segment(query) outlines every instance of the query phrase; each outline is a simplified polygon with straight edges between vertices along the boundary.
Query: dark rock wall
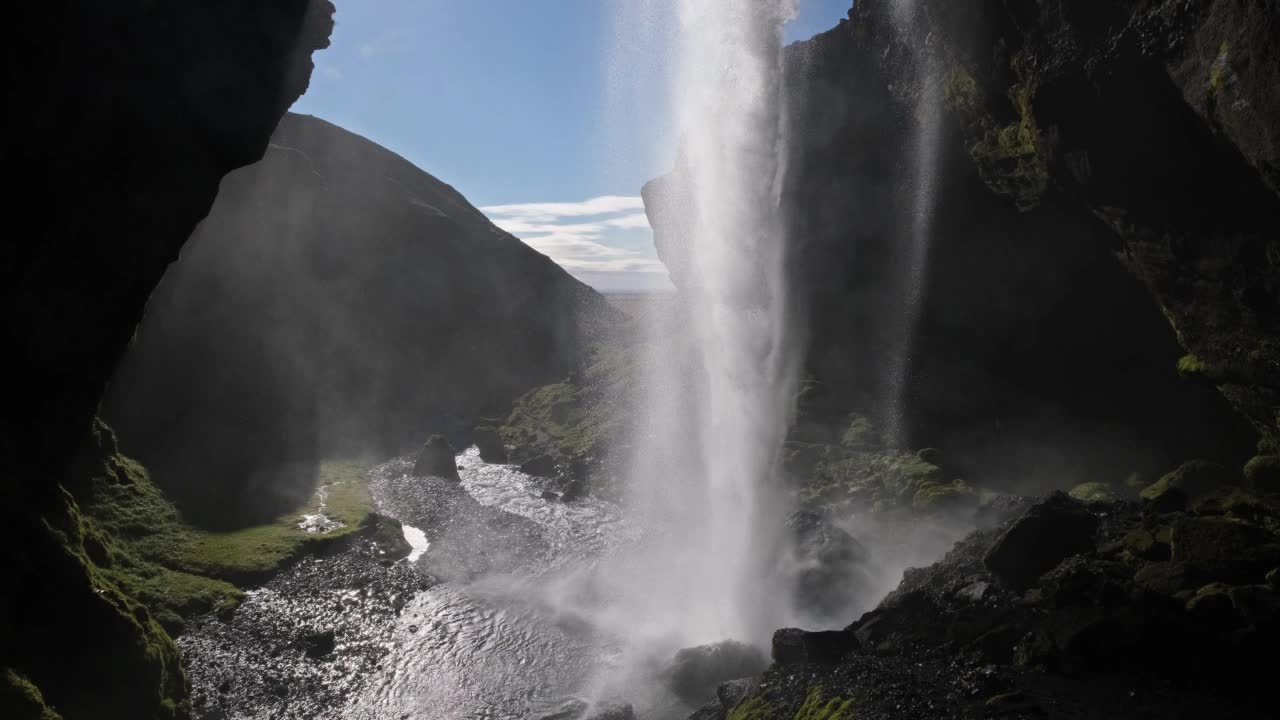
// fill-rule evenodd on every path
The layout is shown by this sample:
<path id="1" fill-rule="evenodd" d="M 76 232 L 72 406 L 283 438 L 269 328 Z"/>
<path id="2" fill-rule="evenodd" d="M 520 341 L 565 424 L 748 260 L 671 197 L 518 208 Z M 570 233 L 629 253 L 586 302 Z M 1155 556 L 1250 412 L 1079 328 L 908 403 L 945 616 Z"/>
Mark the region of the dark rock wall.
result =
<path id="1" fill-rule="evenodd" d="M 530 387 L 565 379 L 585 356 L 594 331 L 608 326 L 617 316 L 604 299 L 551 261 L 493 225 L 452 188 L 372 142 L 313 117 L 290 114 L 279 124 L 263 161 L 227 176 L 212 210 L 153 295 L 136 340 L 124 357 L 103 412 L 121 434 L 126 451 L 144 460 L 162 486 L 193 514 L 232 522 L 272 516 L 296 494 L 310 495 L 318 457 L 402 453 L 418 447 L 430 431 L 449 432 L 464 419 L 501 414 Z"/>
<path id="2" fill-rule="evenodd" d="M 836 426 L 851 409 L 883 422 L 894 404 L 892 375 L 905 360 L 902 444 L 941 447 L 947 468 L 988 485 L 1039 491 L 1091 479 L 1116 482 L 1135 470 L 1152 476 L 1183 459 L 1201 456 L 1239 463 L 1250 453 L 1255 436 L 1212 385 L 1178 377 L 1179 341 L 1198 354 L 1215 333 L 1239 335 L 1235 327 L 1274 321 L 1278 316 L 1255 313 L 1247 319 L 1221 299 L 1238 295 L 1245 276 L 1265 277 L 1258 251 L 1233 242 L 1203 243 L 1224 250 L 1208 264 L 1200 253 L 1173 257 L 1170 242 L 1137 243 L 1078 193 L 1062 187 L 1072 168 L 1091 167 L 1097 183 L 1147 198 L 1149 215 L 1194 235 L 1193 218 L 1259 231 L 1272 221 L 1258 179 L 1222 141 L 1191 143 L 1213 133 L 1179 94 L 1160 95 L 1170 80 L 1149 77 L 1148 67 L 1120 62 L 1105 76 L 1134 76 L 1104 101 L 1081 108 L 1074 96 L 1045 94 L 1060 124 L 1074 118 L 1115 133 L 1089 156 L 1047 164 L 1036 150 L 1039 142 L 1066 132 L 1021 115 L 1027 101 L 1016 85 L 1024 63 L 1007 35 L 1039 36 L 1026 23 L 1040 22 L 1048 47 L 1061 49 L 1061 22 L 1050 13 L 1023 17 L 1034 2 L 924 3 L 909 46 L 890 21 L 887 1 L 865 0 L 840 27 L 787 49 L 792 141 L 785 201 L 796 303 L 807 320 L 810 393 L 804 398 L 801 421 Z M 918 319 L 902 353 L 916 167 L 916 110 L 922 91 L 917 68 L 932 58 L 945 70 L 934 98 L 942 119 L 932 223 Z M 678 171 L 649 185 L 645 195 L 664 261 L 679 267 L 681 175 Z M 1162 289 L 1161 279 L 1210 272 L 1216 279 L 1179 301 Z M 1079 2 L 1073 11 L 1095 24 L 1114 12 Z M 1213 316 L 1214 333 L 1180 318 L 1198 313 Z M 1145 110 L 1153 95 L 1170 101 Z M 987 100 L 996 108 L 980 116 Z"/>
<path id="3" fill-rule="evenodd" d="M 183 717 L 189 713 L 185 678 L 176 647 L 146 610 L 101 577 L 93 554 L 102 547 L 81 517 L 72 494 L 111 451 L 95 439 L 92 421 L 105 385 L 136 326 L 148 295 L 211 204 L 222 174 L 259 158 L 280 115 L 307 88 L 313 50 L 327 46 L 333 8 L 327 0 L 292 0 L 162 3 L 132 1 L 121 3 L 27 3 L 8 12 L 3 71 L 8 104 L 0 140 L 6 173 L 6 234 L 0 242 L 0 346 L 5 347 L 6 391 L 0 418 L 0 504 L 12 515 L 0 528 L 0 668 L 7 678 L 22 678 L 43 694 L 0 692 L 0 717 L 27 717 L 46 703 L 67 719 Z"/>

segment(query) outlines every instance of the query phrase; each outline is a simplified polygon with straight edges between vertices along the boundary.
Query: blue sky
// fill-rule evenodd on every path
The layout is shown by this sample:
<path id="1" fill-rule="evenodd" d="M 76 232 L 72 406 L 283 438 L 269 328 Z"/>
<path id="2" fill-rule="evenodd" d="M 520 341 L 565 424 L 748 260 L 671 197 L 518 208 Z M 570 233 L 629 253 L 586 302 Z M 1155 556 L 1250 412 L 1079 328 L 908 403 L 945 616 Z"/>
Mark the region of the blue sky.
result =
<path id="1" fill-rule="evenodd" d="M 331 48 L 315 54 L 316 68 L 309 91 L 292 109 L 321 117 L 386 146 L 457 189 L 499 224 L 595 287 L 608 290 L 666 287 L 637 195 L 643 183 L 669 169 L 675 150 L 665 104 L 668 52 L 663 40 L 671 22 L 658 10 L 663 0 L 349 0 L 339 3 Z M 851 0 L 800 0 L 800 16 L 786 28 L 789 41 L 833 27 L 852 5 Z"/>

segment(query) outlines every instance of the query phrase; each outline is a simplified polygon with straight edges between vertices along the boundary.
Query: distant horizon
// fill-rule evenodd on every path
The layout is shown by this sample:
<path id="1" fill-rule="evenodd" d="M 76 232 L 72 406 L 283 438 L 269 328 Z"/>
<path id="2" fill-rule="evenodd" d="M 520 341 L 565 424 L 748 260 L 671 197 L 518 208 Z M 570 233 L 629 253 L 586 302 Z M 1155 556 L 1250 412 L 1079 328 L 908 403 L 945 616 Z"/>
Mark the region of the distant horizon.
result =
<path id="1" fill-rule="evenodd" d="M 439 7 L 402 0 L 379 0 L 366 3 L 339 5 L 330 47 L 314 55 L 315 71 L 307 92 L 291 110 L 312 115 L 376 142 L 453 187 L 498 225 L 596 290 L 612 294 L 670 292 L 674 289 L 658 256 L 638 193 L 644 183 L 669 171 L 674 161 L 675 132 L 671 129 L 667 79 L 671 71 L 671 8 L 661 3 L 633 3 L 622 0 L 567 0 L 544 4 L 475 0 L 439 13 Z M 835 27 L 853 5 L 852 0 L 799 0 L 799 15 L 783 29 L 788 44 Z"/>

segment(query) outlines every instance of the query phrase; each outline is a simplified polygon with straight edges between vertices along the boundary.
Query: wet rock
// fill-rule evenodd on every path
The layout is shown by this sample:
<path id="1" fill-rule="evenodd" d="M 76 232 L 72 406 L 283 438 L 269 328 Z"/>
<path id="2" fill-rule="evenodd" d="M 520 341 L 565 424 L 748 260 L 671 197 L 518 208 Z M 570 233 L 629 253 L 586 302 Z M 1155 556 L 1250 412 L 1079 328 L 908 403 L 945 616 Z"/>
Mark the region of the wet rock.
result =
<path id="1" fill-rule="evenodd" d="M 1280 568 L 1276 568 L 1269 571 L 1266 576 L 1266 579 L 1272 589 L 1275 590 L 1280 591 Z"/>
<path id="2" fill-rule="evenodd" d="M 990 499 L 980 505 L 975 515 L 976 524 L 980 527 L 987 528 L 997 527 L 1025 512 L 1035 501 L 1031 498 L 1024 496 L 1001 494 Z"/>
<path id="3" fill-rule="evenodd" d="M 586 482 L 580 479 L 575 479 L 568 484 L 560 497 L 561 501 L 566 502 L 571 502 L 586 496 L 588 494 L 588 490 Z"/>
<path id="4" fill-rule="evenodd" d="M 428 439 L 416 457 L 412 475 L 417 477 L 434 476 L 452 480 L 460 480 L 455 459 L 456 452 L 443 435 L 432 435 Z"/>
<path id="5" fill-rule="evenodd" d="M 755 678 L 743 678 L 722 683 L 717 688 L 716 693 L 719 703 L 725 712 L 731 712 L 752 692 L 758 687 L 759 681 Z"/>
<path id="6" fill-rule="evenodd" d="M 717 687 L 724 682 L 760 674 L 767 668 L 768 664 L 762 653 L 755 647 L 736 641 L 724 641 L 717 643 L 679 650 L 663 674 L 665 681 L 674 694 L 689 705 L 698 706 L 715 698 Z"/>
<path id="7" fill-rule="evenodd" d="M 775 631 L 772 640 L 772 655 L 774 662 L 783 665 L 816 664 L 830 664 L 837 663 L 860 646 L 860 638 L 855 631 L 844 630 L 832 631 L 807 631 L 795 628 L 785 628 Z M 865 626 L 858 629 L 865 630 Z"/>
<path id="8" fill-rule="evenodd" d="M 412 547 L 405 538 L 402 524 L 397 520 L 375 513 L 370 513 L 363 522 L 360 532 L 362 536 L 367 538 L 375 544 L 379 553 L 384 560 L 396 561 L 406 557 L 412 552 Z"/>
<path id="9" fill-rule="evenodd" d="M 540 498 L 546 501 L 551 502 L 555 502 L 561 499 L 559 494 L 553 491 L 549 490 L 545 490 L 540 494 Z"/>
<path id="10" fill-rule="evenodd" d="M 520 470 L 526 474 L 531 476 L 548 478 L 555 477 L 558 473 L 558 464 L 555 458 L 547 454 L 543 454 L 530 459 L 520 464 Z"/>
<path id="11" fill-rule="evenodd" d="M 997 538 L 984 558 L 984 564 L 996 577 L 1016 588 L 1029 588 L 1040 576 L 1070 556 L 1093 551 L 1098 520 L 1078 501 L 1061 492 L 1057 492 L 1033 506 Z"/>
<path id="12" fill-rule="evenodd" d="M 1090 482 L 1077 485 L 1068 492 L 1069 496 L 1087 504 L 1107 504 L 1114 503 L 1118 499 L 1113 489 L 1108 484 L 1100 482 Z"/>
<path id="13" fill-rule="evenodd" d="M 1269 570 L 1280 563 L 1280 544 L 1276 537 L 1261 527 L 1236 519 L 1221 517 L 1182 517 L 1173 524 L 1172 541 L 1172 560 L 1186 562 L 1191 568 L 1205 576 L 1232 583 L 1249 583 L 1261 581 Z"/>
<path id="14" fill-rule="evenodd" d="M 1280 494 L 1280 456 L 1270 455 L 1261 455 L 1253 458 L 1245 465 L 1244 470 L 1245 486 L 1257 492 L 1267 494 Z"/>
<path id="15" fill-rule="evenodd" d="M 473 432 L 472 439 L 478 449 L 481 459 L 485 462 L 499 464 L 506 463 L 508 457 L 506 447 L 500 434 L 496 428 L 488 425 L 476 427 Z"/>
<path id="16" fill-rule="evenodd" d="M 1139 497 L 1148 502 L 1159 502 L 1165 493 L 1174 489 L 1181 491 L 1188 499 L 1194 499 L 1231 484 L 1236 478 L 1231 471 L 1219 464 L 1202 460 L 1194 460 L 1182 464 L 1142 491 Z"/>
<path id="17" fill-rule="evenodd" d="M 312 659 L 319 659 L 332 653 L 336 645 L 336 635 L 334 629 L 315 631 L 305 634 L 300 640 L 300 644 L 306 656 Z"/>
<path id="18" fill-rule="evenodd" d="M 629 704 L 599 703 L 593 707 L 591 711 L 585 716 L 584 720 L 635 720 L 635 715 L 633 706 Z"/>
<path id="19" fill-rule="evenodd" d="M 1231 588 L 1223 583 L 1212 583 L 1198 589 L 1194 595 L 1186 603 L 1187 612 L 1200 623 L 1213 627 L 1224 628 L 1234 624 L 1236 620 L 1235 606 L 1230 593 Z"/>
<path id="20" fill-rule="evenodd" d="M 793 535 L 795 565 L 798 569 L 795 576 L 795 597 L 798 608 L 812 616 L 815 622 L 846 617 L 849 609 L 871 584 L 865 568 L 869 558 L 868 552 L 857 540 L 816 513 L 795 512 L 788 519 L 787 526 Z"/>
<path id="21" fill-rule="evenodd" d="M 1186 563 L 1166 561 L 1149 563 L 1143 566 L 1134 576 L 1135 585 L 1140 589 L 1157 595 L 1172 596 L 1193 586 L 1192 575 Z"/>
<path id="22" fill-rule="evenodd" d="M 703 705 L 688 716 L 687 720 L 725 720 L 728 712 L 718 700 Z"/>
<path id="23" fill-rule="evenodd" d="M 1122 545 L 1132 556 L 1153 561 L 1164 561 L 1170 558 L 1171 550 L 1169 542 L 1170 536 L 1168 529 L 1154 530 L 1143 528 L 1136 528 L 1125 534 L 1122 539 Z"/>

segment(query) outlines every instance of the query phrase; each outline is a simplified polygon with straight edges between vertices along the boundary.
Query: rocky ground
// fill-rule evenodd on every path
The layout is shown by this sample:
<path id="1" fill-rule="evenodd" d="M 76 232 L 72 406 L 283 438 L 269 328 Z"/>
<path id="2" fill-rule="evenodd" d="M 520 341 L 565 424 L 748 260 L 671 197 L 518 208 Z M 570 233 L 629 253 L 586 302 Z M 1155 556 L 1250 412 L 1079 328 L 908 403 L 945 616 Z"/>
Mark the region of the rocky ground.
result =
<path id="1" fill-rule="evenodd" d="M 975 531 L 932 567 L 907 571 L 901 585 L 875 609 L 841 631 L 779 630 L 773 639 L 773 667 L 745 686 L 720 685 L 720 699 L 691 716 L 700 720 L 775 718 L 1131 718 L 1274 717 L 1268 658 L 1280 638 L 1280 604 L 1276 567 L 1280 565 L 1280 503 L 1269 492 L 1273 462 L 1259 457 L 1246 469 L 1245 490 L 1230 471 L 1205 463 L 1187 463 L 1145 490 L 1139 502 L 1103 497 L 1089 503 L 1058 492 L 1043 499 L 1005 498 L 991 527 Z"/>

